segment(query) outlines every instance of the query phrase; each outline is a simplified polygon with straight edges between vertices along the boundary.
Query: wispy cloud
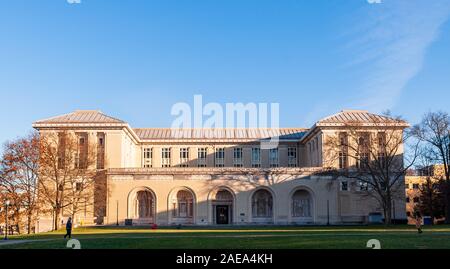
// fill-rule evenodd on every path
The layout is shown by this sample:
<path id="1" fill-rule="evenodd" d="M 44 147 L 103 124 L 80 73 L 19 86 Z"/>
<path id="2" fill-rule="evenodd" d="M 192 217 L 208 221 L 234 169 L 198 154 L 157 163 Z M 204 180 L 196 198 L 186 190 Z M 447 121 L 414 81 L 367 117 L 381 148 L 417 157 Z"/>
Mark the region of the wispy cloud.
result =
<path id="1" fill-rule="evenodd" d="M 450 15 L 450 0 L 411 0 L 407 1 L 393 0 L 385 0 L 378 5 L 368 5 L 364 9 L 364 16 L 355 18 L 355 26 L 351 31 L 351 41 L 346 48 L 355 56 L 349 62 L 348 69 L 358 73 L 357 79 L 360 83 L 359 95 L 355 96 L 354 106 L 367 108 L 377 112 L 390 108 L 397 102 L 398 98 L 409 81 L 416 76 L 422 67 L 427 50 L 430 46 L 439 36 L 441 27 L 448 19 Z"/>

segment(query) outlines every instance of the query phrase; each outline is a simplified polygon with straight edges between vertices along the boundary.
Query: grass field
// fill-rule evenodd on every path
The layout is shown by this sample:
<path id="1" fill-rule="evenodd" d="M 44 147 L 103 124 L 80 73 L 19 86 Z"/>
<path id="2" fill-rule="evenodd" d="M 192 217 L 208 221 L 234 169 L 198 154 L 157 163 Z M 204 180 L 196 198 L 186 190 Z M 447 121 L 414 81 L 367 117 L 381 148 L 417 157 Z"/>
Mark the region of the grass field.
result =
<path id="1" fill-rule="evenodd" d="M 167 228 L 161 228 L 157 230 L 152 230 L 148 228 L 103 227 L 87 228 L 78 228 L 73 231 L 73 238 L 80 241 L 82 249 L 365 249 L 368 239 L 379 239 L 382 249 L 450 249 L 450 226 L 424 227 L 424 233 L 419 235 L 413 227 L 404 225 L 391 227 L 377 226 L 327 227 L 251 227 L 209 228 L 191 228 L 185 227 L 181 229 Z M 55 232 L 25 236 L 11 236 L 9 242 L 0 241 L 0 249 L 66 249 L 67 240 L 63 239 L 64 230 Z"/>

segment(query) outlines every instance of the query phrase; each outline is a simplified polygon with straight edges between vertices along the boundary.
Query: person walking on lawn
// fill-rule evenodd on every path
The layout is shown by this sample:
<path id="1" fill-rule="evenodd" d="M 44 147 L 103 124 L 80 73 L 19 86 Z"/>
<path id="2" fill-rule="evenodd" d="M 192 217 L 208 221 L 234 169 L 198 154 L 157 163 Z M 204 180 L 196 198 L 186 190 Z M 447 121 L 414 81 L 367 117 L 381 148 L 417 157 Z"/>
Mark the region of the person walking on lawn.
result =
<path id="1" fill-rule="evenodd" d="M 72 227 L 72 219 L 70 216 L 66 224 L 66 234 L 64 235 L 64 239 L 66 239 L 66 237 L 70 237 L 68 238 L 71 239 Z"/>
<path id="2" fill-rule="evenodd" d="M 423 233 L 422 232 L 421 226 L 422 224 L 422 219 L 420 213 L 416 213 L 416 217 L 415 220 L 416 224 L 416 228 L 419 234 Z"/>

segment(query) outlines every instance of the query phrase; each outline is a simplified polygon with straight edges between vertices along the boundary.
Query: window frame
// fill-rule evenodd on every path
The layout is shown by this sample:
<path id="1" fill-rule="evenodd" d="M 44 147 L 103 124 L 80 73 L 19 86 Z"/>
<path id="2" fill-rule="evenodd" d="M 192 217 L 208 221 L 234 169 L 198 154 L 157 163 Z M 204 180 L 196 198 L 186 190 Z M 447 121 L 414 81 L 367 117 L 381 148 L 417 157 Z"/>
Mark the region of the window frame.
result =
<path id="1" fill-rule="evenodd" d="M 237 147 L 233 148 L 233 167 L 239 167 L 237 168 L 243 167 L 243 148 L 241 147 Z"/>
<path id="2" fill-rule="evenodd" d="M 298 151 L 297 147 L 288 147 L 288 167 L 298 167 Z M 291 153 L 294 153 L 295 156 L 291 156 Z"/>
<path id="3" fill-rule="evenodd" d="M 257 147 L 253 147 L 251 153 L 251 164 L 253 168 L 260 168 L 261 166 L 261 148 Z M 258 158 L 256 160 L 255 157 L 254 159 L 256 151 L 258 153 L 256 154 Z"/>
<path id="4" fill-rule="evenodd" d="M 171 167 L 172 163 L 171 152 L 171 148 L 162 148 L 161 151 L 161 165 L 163 168 L 167 168 Z"/>
<path id="5" fill-rule="evenodd" d="M 279 148 L 269 149 L 269 164 L 270 168 L 278 168 L 280 166 L 279 161 Z M 276 152 L 276 158 L 271 158 L 273 157 L 272 153 L 275 152 Z"/>

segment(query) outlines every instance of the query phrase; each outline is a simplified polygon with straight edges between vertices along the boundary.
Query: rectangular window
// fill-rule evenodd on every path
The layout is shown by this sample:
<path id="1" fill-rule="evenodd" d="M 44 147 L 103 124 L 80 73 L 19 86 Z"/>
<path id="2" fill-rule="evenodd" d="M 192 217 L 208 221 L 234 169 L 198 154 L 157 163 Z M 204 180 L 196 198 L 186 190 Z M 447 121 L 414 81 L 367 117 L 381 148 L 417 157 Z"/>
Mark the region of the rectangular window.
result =
<path id="1" fill-rule="evenodd" d="M 153 149 L 151 148 L 144 148 L 143 153 L 143 167 L 146 168 L 151 168 L 152 166 L 153 153 Z"/>
<path id="2" fill-rule="evenodd" d="M 189 163 L 189 148 L 180 148 L 180 166 L 183 167 L 188 167 Z"/>
<path id="3" fill-rule="evenodd" d="M 62 132 L 60 133 L 58 133 L 58 169 L 63 169 L 65 168 L 66 150 L 66 133 Z"/>
<path id="4" fill-rule="evenodd" d="M 77 152 L 75 165 L 77 169 L 87 169 L 88 164 L 87 162 L 88 152 L 87 133 L 79 133 L 77 134 L 78 144 L 78 148 Z"/>
<path id="5" fill-rule="evenodd" d="M 275 167 L 279 167 L 279 153 L 278 148 L 274 148 L 276 149 L 270 149 L 269 154 L 269 161 L 270 167 L 274 168 Z"/>
<path id="6" fill-rule="evenodd" d="M 359 181 L 358 183 L 358 187 L 359 191 L 368 191 L 369 189 L 369 185 L 368 183 L 363 181 Z"/>
<path id="7" fill-rule="evenodd" d="M 225 148 L 216 148 L 215 151 L 215 167 L 224 167 L 224 166 Z"/>
<path id="8" fill-rule="evenodd" d="M 414 197 L 413 200 L 414 203 L 419 203 L 420 201 L 419 197 Z"/>
<path id="9" fill-rule="evenodd" d="M 76 183 L 76 191 L 79 191 L 77 192 L 82 191 L 82 183 Z"/>
<path id="10" fill-rule="evenodd" d="M 97 133 L 97 169 L 104 169 L 105 159 L 105 134 L 103 133 Z"/>
<path id="11" fill-rule="evenodd" d="M 420 185 L 418 184 L 413 184 L 413 189 L 417 189 L 415 190 L 419 189 Z"/>
<path id="12" fill-rule="evenodd" d="M 234 148 L 233 161 L 233 166 L 236 167 L 243 167 L 243 153 L 242 148 Z"/>
<path id="13" fill-rule="evenodd" d="M 169 148 L 162 148 L 162 158 L 161 163 L 162 161 L 162 167 L 171 167 L 171 149 Z"/>
<path id="14" fill-rule="evenodd" d="M 339 136 L 339 148 L 340 146 L 339 153 L 339 167 L 340 169 L 344 169 L 348 168 L 348 138 L 347 133 L 340 133 Z"/>
<path id="15" fill-rule="evenodd" d="M 406 197 L 406 203 L 410 203 L 410 198 L 408 197 Z"/>
<path id="16" fill-rule="evenodd" d="M 370 146 L 370 137 L 368 133 L 365 133 L 360 135 L 357 142 L 358 142 L 357 161 L 357 168 L 360 169 L 367 169 L 370 162 L 369 150 Z"/>
<path id="17" fill-rule="evenodd" d="M 343 191 L 349 191 L 349 188 L 348 181 L 341 181 L 340 184 L 340 190 Z"/>
<path id="18" fill-rule="evenodd" d="M 291 167 L 297 167 L 297 148 L 291 147 L 289 147 L 288 150 L 288 166 Z"/>
<path id="19" fill-rule="evenodd" d="M 378 136 L 378 161 L 379 163 L 381 168 L 386 168 L 387 166 L 386 151 L 386 135 L 384 132 L 380 132 L 377 136 Z"/>
<path id="20" fill-rule="evenodd" d="M 198 154 L 197 158 L 198 162 L 198 167 L 206 167 L 207 165 L 207 148 L 199 148 L 198 150 Z"/>
<path id="21" fill-rule="evenodd" d="M 253 168 L 257 168 L 261 167 L 261 152 L 260 148 L 252 148 L 252 157 L 251 161 L 252 165 Z"/>

